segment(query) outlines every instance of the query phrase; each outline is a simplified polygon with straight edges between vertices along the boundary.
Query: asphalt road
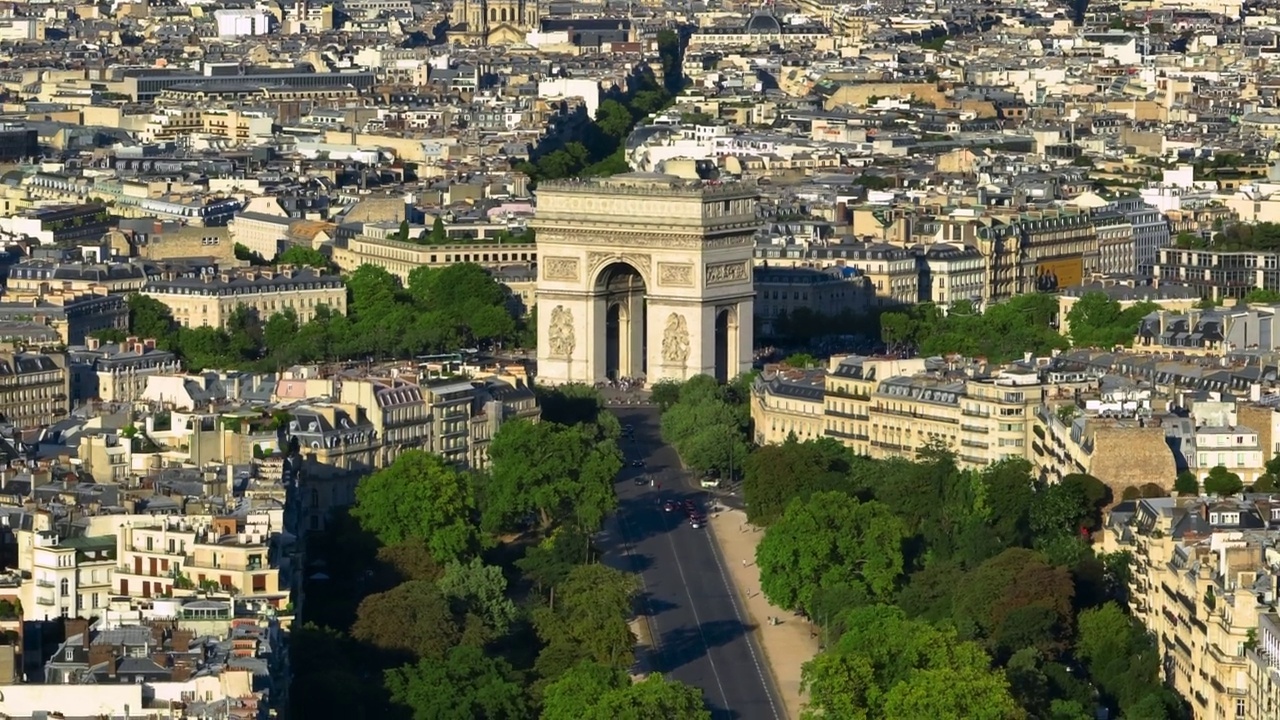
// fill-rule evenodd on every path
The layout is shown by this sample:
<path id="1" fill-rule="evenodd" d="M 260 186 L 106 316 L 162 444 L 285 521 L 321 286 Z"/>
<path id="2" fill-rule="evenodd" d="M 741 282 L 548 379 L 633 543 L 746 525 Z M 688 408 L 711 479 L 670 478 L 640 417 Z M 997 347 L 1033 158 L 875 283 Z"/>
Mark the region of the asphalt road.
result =
<path id="1" fill-rule="evenodd" d="M 724 561 L 705 529 L 691 529 L 683 511 L 664 513 L 660 500 L 693 498 L 705 512 L 710 498 L 681 471 L 675 450 L 660 441 L 656 408 L 626 407 L 615 409 L 623 425 L 634 425 L 634 439 L 621 442 L 627 464 L 618 481 L 619 513 L 605 539 L 607 562 L 639 573 L 643 583 L 640 611 L 655 638 L 656 652 L 648 669 L 702 689 L 715 720 L 785 720 L 785 710 L 774 689 L 761 649 L 749 632 L 747 615 L 732 587 Z M 662 488 L 635 485 L 636 477 L 650 475 Z M 633 468 L 630 462 L 643 458 L 645 468 Z"/>

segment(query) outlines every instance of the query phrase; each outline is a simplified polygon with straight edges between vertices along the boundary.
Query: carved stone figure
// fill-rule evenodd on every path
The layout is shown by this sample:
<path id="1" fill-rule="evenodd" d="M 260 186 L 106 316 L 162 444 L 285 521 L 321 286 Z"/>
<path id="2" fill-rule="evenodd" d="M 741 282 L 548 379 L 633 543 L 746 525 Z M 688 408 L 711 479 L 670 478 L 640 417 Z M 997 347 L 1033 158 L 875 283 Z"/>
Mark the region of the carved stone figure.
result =
<path id="1" fill-rule="evenodd" d="M 687 322 L 683 315 L 674 312 L 669 315 L 666 324 L 662 344 L 662 351 L 664 360 L 669 363 L 683 365 L 689 356 L 690 344 Z"/>
<path id="2" fill-rule="evenodd" d="M 575 348 L 575 333 L 572 312 L 562 305 L 557 305 L 552 311 L 549 322 L 548 337 L 548 346 L 551 355 L 566 358 L 571 358 Z"/>

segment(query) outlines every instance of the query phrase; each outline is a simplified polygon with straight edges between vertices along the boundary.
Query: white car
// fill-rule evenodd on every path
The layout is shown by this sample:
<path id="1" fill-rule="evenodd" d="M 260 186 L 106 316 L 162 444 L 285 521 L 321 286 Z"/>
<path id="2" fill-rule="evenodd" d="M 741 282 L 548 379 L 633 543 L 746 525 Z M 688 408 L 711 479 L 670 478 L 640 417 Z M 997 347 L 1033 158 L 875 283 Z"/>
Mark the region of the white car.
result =
<path id="1" fill-rule="evenodd" d="M 720 484 L 718 479 L 706 477 L 700 481 L 700 486 L 705 489 L 711 489 L 718 488 Z"/>

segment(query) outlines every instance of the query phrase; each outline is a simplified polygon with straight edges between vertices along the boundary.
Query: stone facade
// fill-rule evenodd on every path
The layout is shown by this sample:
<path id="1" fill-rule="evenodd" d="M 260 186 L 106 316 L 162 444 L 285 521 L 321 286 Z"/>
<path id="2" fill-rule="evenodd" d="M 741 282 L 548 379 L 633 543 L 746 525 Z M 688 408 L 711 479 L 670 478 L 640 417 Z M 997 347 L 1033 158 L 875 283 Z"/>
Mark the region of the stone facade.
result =
<path id="1" fill-rule="evenodd" d="M 547 183 L 539 188 L 535 227 L 540 264 L 537 288 L 540 381 L 548 384 L 591 383 L 618 376 L 681 380 L 703 373 L 727 380 L 750 368 L 752 359 L 752 236 L 756 227 L 757 191 L 750 185 L 688 182 L 670 176 L 633 173 L 600 180 Z"/>

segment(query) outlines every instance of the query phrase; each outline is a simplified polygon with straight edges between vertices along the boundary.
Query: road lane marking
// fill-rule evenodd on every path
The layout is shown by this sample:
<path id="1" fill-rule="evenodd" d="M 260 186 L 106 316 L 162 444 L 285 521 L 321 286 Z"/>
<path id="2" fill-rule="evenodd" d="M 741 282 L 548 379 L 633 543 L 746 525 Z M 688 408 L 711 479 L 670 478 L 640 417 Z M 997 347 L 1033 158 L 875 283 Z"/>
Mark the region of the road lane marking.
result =
<path id="1" fill-rule="evenodd" d="M 649 589 L 643 573 L 637 569 L 631 536 L 630 525 L 625 518 L 624 514 L 620 509 L 615 515 L 616 522 L 619 524 L 623 551 L 629 562 L 633 573 L 639 577 L 644 595 L 643 604 L 645 608 L 645 622 L 649 629 L 651 646 L 649 651 L 650 655 L 655 657 L 661 653 L 661 635 L 654 618 Z"/>
<path id="2" fill-rule="evenodd" d="M 746 633 L 748 648 L 770 705 L 776 720 L 780 717 L 777 705 L 774 698 L 775 692 L 773 681 L 773 674 L 771 670 L 767 678 L 755 649 L 755 642 L 751 635 L 753 628 Z M 743 627 L 747 627 L 738 606 L 737 590 L 727 576 L 723 562 L 716 542 L 713 538 L 708 538 L 717 567 L 728 592 L 735 616 Z M 708 521 L 707 529 L 709 533 L 715 533 L 712 527 Z"/>
<path id="3" fill-rule="evenodd" d="M 670 544 L 683 587 L 696 623 L 698 627 L 699 634 L 704 646 L 704 653 L 709 662 L 718 687 L 721 694 L 725 710 L 730 712 L 731 708 L 717 666 L 711 653 L 711 649 L 702 624 L 687 581 L 680 558 L 680 554 L 675 545 L 673 537 L 675 531 L 674 529 L 665 533 Z"/>

